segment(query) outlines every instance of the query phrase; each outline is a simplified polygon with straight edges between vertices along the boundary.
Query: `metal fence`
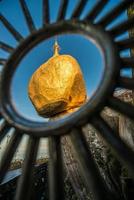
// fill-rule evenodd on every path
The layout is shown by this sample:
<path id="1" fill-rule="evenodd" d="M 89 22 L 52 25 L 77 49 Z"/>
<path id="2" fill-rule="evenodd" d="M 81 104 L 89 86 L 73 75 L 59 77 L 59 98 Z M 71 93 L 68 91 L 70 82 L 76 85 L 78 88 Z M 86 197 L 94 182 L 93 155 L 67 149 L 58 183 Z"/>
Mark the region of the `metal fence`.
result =
<path id="1" fill-rule="evenodd" d="M 57 18 L 55 23 L 50 24 L 50 17 L 49 0 L 43 0 L 43 17 L 42 28 L 38 30 L 36 28 L 26 3 L 24 0 L 20 0 L 20 4 L 30 32 L 30 35 L 26 38 L 23 37 L 7 19 L 0 13 L 0 20 L 8 30 L 19 43 L 16 49 L 5 43 L 0 41 L 0 48 L 10 53 L 9 59 L 0 58 L 0 63 L 3 67 L 1 76 L 0 91 L 0 109 L 2 124 L 1 122 L 0 141 L 5 137 L 9 130 L 13 127 L 15 128 L 14 133 L 5 151 L 0 168 L 0 181 L 2 181 L 9 167 L 11 161 L 24 133 L 29 135 L 29 140 L 26 151 L 26 156 L 23 167 L 21 177 L 18 182 L 15 198 L 17 200 L 30 199 L 32 189 L 33 173 L 40 137 L 49 137 L 49 151 L 50 155 L 49 162 L 49 199 L 54 200 L 64 199 L 63 176 L 62 170 L 63 166 L 62 162 L 63 160 L 61 148 L 61 137 L 65 134 L 69 134 L 76 152 L 82 175 L 84 177 L 86 189 L 91 192 L 95 200 L 115 199 L 113 195 L 109 190 L 96 165 L 82 131 L 82 126 L 88 123 L 92 124 L 108 144 L 114 151 L 116 157 L 120 159 L 125 164 L 129 171 L 130 176 L 134 178 L 134 153 L 129 146 L 124 143 L 119 136 L 119 134 L 112 130 L 100 114 L 104 107 L 107 106 L 123 114 L 132 119 L 134 118 L 134 106 L 112 96 L 116 88 L 120 87 L 121 88 L 134 89 L 134 81 L 132 78 L 120 77 L 120 69 L 130 68 L 134 67 L 134 57 L 120 57 L 120 52 L 134 46 L 134 39 L 132 38 L 116 41 L 116 37 L 134 27 L 134 17 L 115 26 L 107 30 L 107 26 L 112 22 L 133 3 L 132 0 L 123 0 L 114 8 L 113 8 L 96 23 L 95 22 L 96 17 L 99 15 L 104 7 L 108 2 L 108 0 L 100 0 L 94 5 L 92 9 L 83 20 L 79 19 L 82 12 L 88 0 L 80 0 L 76 6 L 69 20 L 65 19 L 68 4 L 68 0 L 61 1 Z M 34 47 L 42 41 L 59 34 L 63 34 L 64 33 L 79 33 L 93 40 L 101 50 L 104 57 L 105 69 L 104 68 L 103 78 L 96 92 L 90 100 L 76 112 L 64 119 L 62 119 L 45 123 L 33 122 L 22 117 L 15 109 L 10 94 L 10 87 L 12 78 L 19 63 L 26 54 Z"/>

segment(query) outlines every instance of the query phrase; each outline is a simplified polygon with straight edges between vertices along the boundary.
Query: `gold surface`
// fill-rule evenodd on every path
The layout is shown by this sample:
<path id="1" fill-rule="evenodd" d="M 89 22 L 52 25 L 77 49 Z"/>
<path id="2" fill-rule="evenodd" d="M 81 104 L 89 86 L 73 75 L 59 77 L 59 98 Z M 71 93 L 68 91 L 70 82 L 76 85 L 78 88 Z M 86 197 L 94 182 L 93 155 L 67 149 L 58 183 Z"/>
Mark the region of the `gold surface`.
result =
<path id="1" fill-rule="evenodd" d="M 35 71 L 30 80 L 28 88 L 28 93 L 31 100 L 33 104 L 39 115 L 40 115 L 44 117 L 51 117 L 61 112 L 66 113 L 72 112 L 72 108 L 74 110 L 82 105 L 86 100 L 86 91 L 85 84 L 82 73 L 80 69 L 80 67 L 76 59 L 69 55 L 59 55 L 59 47 L 57 42 L 55 42 L 54 49 L 54 54 L 48 61 L 43 64 Z"/>

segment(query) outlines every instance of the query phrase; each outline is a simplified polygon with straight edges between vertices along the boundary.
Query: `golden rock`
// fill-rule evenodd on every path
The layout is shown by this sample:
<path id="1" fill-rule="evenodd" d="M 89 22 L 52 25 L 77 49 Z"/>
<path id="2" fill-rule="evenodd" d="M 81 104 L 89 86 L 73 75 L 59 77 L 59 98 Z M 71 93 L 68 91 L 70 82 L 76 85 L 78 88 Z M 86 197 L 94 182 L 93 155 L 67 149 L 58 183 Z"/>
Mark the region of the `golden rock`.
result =
<path id="1" fill-rule="evenodd" d="M 73 109 L 75 109 L 79 107 L 85 102 L 86 98 L 86 91 L 85 84 L 82 73 L 80 69 L 80 67 L 76 59 L 69 55 L 59 55 L 59 46 L 57 42 L 55 42 L 54 49 L 54 55 L 46 62 L 39 67 L 34 73 L 31 78 L 29 83 L 28 90 L 29 96 L 33 104 L 39 115 L 43 116 L 44 117 L 51 117 L 55 115 L 64 112 L 62 113 L 68 112 Z"/>

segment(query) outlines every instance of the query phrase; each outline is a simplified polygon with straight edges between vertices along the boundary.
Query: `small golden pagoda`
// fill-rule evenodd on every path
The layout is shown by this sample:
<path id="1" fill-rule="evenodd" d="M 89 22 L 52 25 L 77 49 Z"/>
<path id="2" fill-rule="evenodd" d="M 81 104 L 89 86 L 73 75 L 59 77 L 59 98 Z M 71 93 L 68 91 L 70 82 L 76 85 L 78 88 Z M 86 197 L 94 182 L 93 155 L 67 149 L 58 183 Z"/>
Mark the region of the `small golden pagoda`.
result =
<path id="1" fill-rule="evenodd" d="M 62 113 L 66 114 L 67 113 L 71 112 L 77 108 L 79 108 L 86 100 L 86 89 L 85 84 L 81 70 L 79 65 L 75 58 L 69 55 L 60 55 L 59 52 L 59 46 L 57 41 L 55 41 L 54 48 L 54 55 L 47 61 L 43 64 L 35 71 L 30 80 L 28 88 L 28 92 L 30 99 L 39 115 L 40 115 L 44 117 L 52 117 L 57 114 Z"/>

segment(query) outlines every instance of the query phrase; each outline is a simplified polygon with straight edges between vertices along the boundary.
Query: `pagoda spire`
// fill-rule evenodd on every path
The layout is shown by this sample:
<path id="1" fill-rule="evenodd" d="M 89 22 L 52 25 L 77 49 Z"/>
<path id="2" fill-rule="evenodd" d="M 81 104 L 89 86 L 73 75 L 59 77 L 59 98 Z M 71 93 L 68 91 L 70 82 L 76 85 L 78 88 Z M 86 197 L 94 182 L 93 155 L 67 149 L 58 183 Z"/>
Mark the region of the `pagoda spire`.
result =
<path id="1" fill-rule="evenodd" d="M 60 45 L 59 47 L 58 41 L 56 36 L 55 38 L 55 42 L 53 47 L 54 51 L 54 56 L 55 56 L 59 55 Z"/>

